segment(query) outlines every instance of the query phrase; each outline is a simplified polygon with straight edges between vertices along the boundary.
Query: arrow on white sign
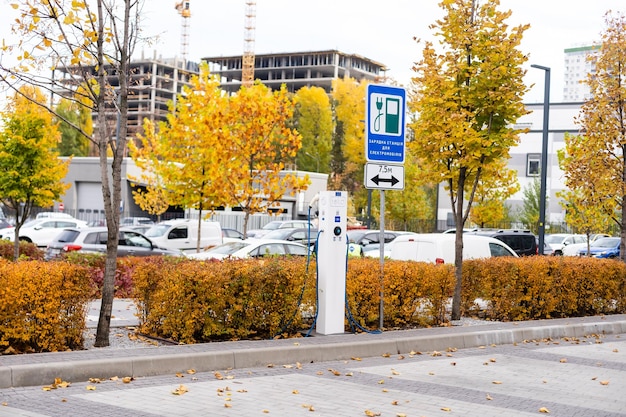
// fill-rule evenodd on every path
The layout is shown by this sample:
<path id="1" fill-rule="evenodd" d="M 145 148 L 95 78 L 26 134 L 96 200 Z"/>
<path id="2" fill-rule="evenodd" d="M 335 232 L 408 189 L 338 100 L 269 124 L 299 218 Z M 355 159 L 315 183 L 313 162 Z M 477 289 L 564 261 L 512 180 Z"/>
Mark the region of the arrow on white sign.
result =
<path id="1" fill-rule="evenodd" d="M 398 165 L 387 165 L 371 163 L 367 163 L 365 166 L 365 187 L 369 189 L 404 190 L 404 166 Z"/>
<path id="2" fill-rule="evenodd" d="M 376 175 L 376 176 L 372 178 L 372 180 L 376 185 L 380 185 L 382 183 L 390 183 L 392 188 L 401 181 L 392 175 L 391 178 L 382 178 L 378 175 Z"/>

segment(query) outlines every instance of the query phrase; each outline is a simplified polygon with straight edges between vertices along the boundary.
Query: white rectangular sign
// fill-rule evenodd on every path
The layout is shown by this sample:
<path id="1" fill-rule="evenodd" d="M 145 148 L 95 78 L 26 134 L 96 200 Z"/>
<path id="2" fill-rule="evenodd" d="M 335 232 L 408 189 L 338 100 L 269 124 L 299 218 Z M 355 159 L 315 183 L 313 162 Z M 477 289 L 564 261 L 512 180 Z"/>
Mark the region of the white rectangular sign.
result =
<path id="1" fill-rule="evenodd" d="M 404 166 L 400 165 L 391 165 L 383 164 L 367 163 L 365 166 L 365 188 L 370 189 L 397 190 L 404 190 Z"/>

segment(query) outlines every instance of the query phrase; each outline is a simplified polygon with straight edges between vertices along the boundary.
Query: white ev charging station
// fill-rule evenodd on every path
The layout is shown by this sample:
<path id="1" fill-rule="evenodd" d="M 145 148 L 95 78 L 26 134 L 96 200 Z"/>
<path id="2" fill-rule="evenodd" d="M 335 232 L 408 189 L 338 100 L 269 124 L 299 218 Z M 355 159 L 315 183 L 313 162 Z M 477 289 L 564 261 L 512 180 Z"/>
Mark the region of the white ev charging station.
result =
<path id="1" fill-rule="evenodd" d="M 346 280 L 347 247 L 348 243 L 347 234 L 347 191 L 323 191 L 319 193 L 318 206 L 318 226 L 319 234 L 317 242 L 318 296 L 318 313 L 316 325 L 316 332 L 323 335 L 344 333 Z"/>

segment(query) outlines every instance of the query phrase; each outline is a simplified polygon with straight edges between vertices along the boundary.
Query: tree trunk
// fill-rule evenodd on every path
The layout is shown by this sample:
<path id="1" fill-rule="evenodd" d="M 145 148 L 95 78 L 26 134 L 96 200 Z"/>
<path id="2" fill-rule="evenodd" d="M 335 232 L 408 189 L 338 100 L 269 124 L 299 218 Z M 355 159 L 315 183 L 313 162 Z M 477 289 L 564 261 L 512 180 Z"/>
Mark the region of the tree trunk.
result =
<path id="1" fill-rule="evenodd" d="M 130 52 L 131 48 L 129 38 L 131 0 L 124 0 L 123 39 L 119 50 L 118 77 L 119 87 L 113 91 L 107 80 L 107 75 L 104 68 L 105 64 L 103 44 L 99 44 L 98 49 L 99 53 L 98 82 L 100 88 L 98 100 L 98 145 L 101 171 L 103 199 L 107 224 L 107 250 L 103 282 L 101 307 L 94 347 L 104 347 L 109 345 L 109 335 L 112 306 L 115 288 L 115 278 L 117 267 L 117 256 L 121 200 L 121 169 L 126 150 L 128 113 L 128 78 L 130 74 Z M 115 141 L 112 140 L 111 129 L 107 127 L 106 112 L 106 106 L 107 94 L 118 97 L 114 101 L 118 107 L 118 117 Z M 99 33 L 104 35 L 104 26 L 105 18 L 103 10 L 103 0 L 98 0 Z M 113 158 L 109 175 L 107 151 L 111 147 Z M 104 42 L 101 35 L 97 42 Z"/>
<path id="2" fill-rule="evenodd" d="M 462 284 L 463 241 L 463 231 L 464 227 L 463 212 L 465 177 L 464 169 L 462 168 L 459 174 L 456 197 L 456 201 L 452 201 L 453 213 L 455 220 L 455 286 L 452 303 L 451 320 L 458 320 L 461 318 L 460 311 Z"/>

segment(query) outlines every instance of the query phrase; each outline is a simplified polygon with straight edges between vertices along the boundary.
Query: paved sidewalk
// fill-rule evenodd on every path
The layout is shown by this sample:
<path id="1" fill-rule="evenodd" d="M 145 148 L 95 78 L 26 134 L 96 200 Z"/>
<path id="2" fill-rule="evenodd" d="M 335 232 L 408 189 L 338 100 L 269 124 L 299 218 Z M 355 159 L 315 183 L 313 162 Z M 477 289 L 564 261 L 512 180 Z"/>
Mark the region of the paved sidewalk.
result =
<path id="1" fill-rule="evenodd" d="M 11 368 L 16 379 L 24 377 L 25 367 L 33 367 L 32 374 L 47 382 L 29 387 L 0 388 L 0 417 L 89 417 L 98 415 L 144 417 L 195 416 L 313 416 L 336 417 L 374 416 L 388 417 L 515 416 L 523 417 L 547 414 L 560 417 L 626 417 L 626 315 L 517 323 L 505 323 L 372 334 L 319 336 L 313 338 L 270 341 L 213 343 L 201 345 L 136 349 L 108 349 L 14 357 L 1 358 L 0 369 Z M 62 379 L 55 389 L 49 389 L 52 375 Z M 86 381 L 80 377 L 81 372 L 102 379 Z M 154 376 L 139 376 L 146 371 L 154 372 Z"/>
<path id="2" fill-rule="evenodd" d="M 558 339 L 564 337 L 586 337 L 594 335 L 626 335 L 626 315 L 605 316 L 502 323 L 498 322 L 474 326 L 458 326 L 398 331 L 389 331 L 378 334 L 365 333 L 357 334 L 326 335 L 294 339 L 227 342 L 172 346 L 147 347 L 128 349 L 93 349 L 82 351 L 0 356 L 0 388 L 50 385 L 56 378 L 72 382 L 87 381 L 91 378 L 105 379 L 122 375 L 136 377 L 175 374 L 190 369 L 201 372 L 229 369 L 241 369 L 261 366 L 346 360 L 355 357 L 375 357 L 387 354 L 407 354 L 411 352 L 444 351 L 449 348 L 460 349 L 484 346 L 513 344 L 531 340 Z"/>

